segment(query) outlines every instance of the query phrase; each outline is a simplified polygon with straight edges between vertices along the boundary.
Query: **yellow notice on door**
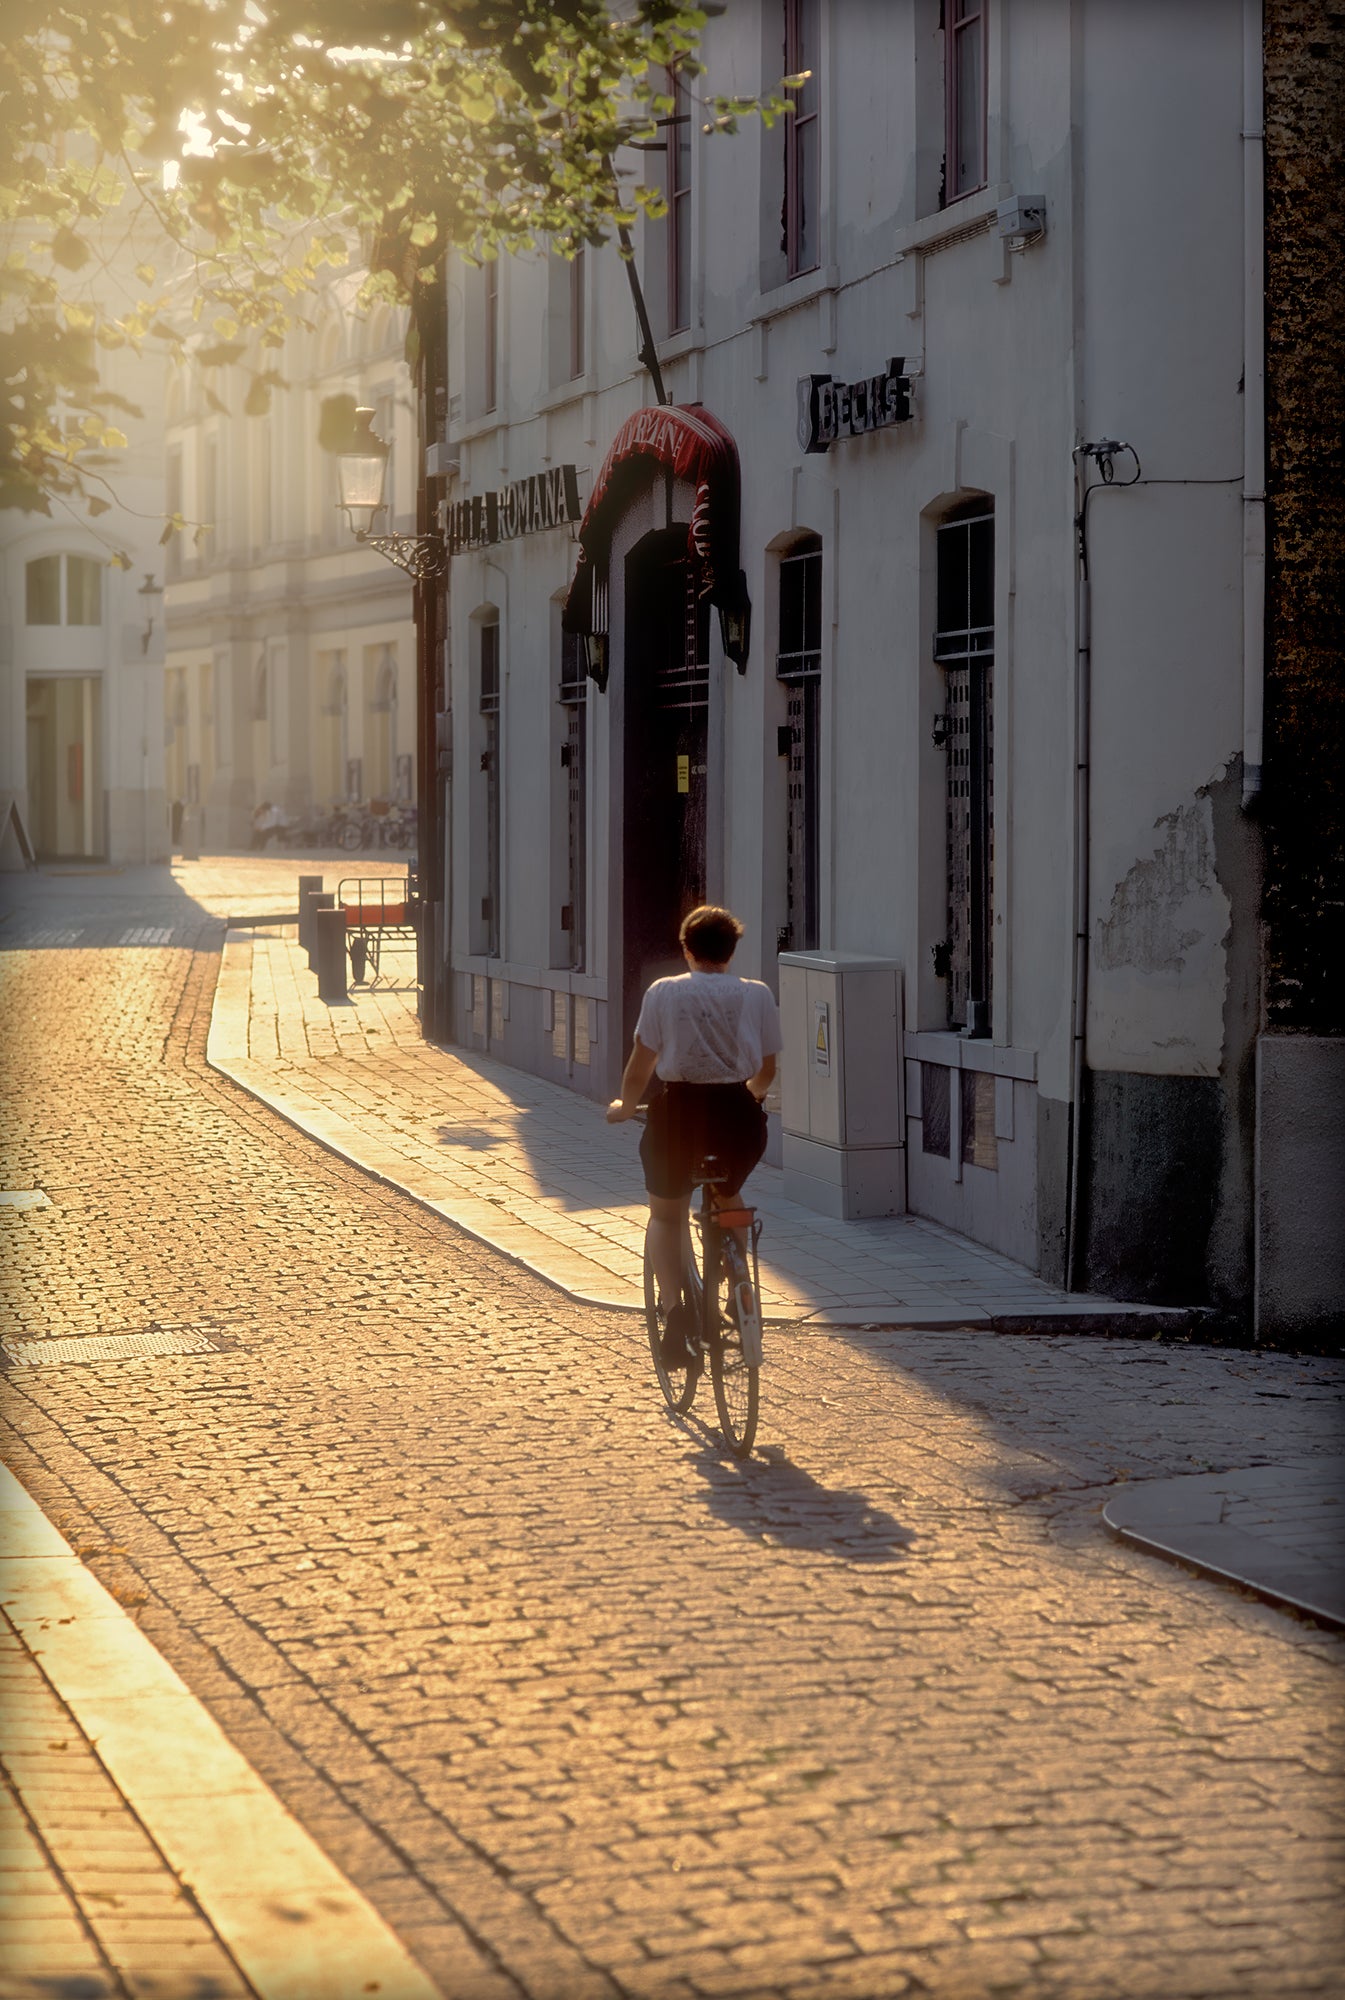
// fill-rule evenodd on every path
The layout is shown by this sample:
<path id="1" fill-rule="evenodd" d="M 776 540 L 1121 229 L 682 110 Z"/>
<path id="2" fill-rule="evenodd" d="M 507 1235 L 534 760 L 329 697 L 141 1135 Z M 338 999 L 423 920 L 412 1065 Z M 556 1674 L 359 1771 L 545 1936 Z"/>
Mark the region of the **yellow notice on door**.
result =
<path id="1" fill-rule="evenodd" d="M 690 764 L 690 756 L 679 754 L 677 758 L 677 792 L 681 794 L 689 794 Z"/>

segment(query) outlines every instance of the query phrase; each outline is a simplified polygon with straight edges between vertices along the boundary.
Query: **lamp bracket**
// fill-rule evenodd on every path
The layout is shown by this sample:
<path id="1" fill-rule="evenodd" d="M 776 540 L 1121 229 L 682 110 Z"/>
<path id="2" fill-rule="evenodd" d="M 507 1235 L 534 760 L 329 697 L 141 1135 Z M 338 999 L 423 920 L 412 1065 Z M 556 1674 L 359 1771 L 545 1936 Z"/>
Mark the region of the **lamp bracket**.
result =
<path id="1" fill-rule="evenodd" d="M 360 544 L 373 550 L 420 582 L 435 581 L 447 573 L 449 559 L 446 541 L 441 532 L 433 531 L 420 536 L 380 535 L 357 531 L 355 538 Z"/>

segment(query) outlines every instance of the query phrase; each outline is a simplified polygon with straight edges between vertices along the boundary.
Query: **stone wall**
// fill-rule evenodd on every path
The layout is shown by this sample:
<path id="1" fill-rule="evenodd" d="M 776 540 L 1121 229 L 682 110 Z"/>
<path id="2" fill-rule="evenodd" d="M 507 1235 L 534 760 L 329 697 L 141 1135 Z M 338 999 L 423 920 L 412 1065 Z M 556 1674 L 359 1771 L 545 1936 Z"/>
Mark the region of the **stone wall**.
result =
<path id="1" fill-rule="evenodd" d="M 1265 0 L 1268 572 L 1265 779 L 1267 955 L 1264 1026 L 1271 1032 L 1345 1033 L 1345 991 L 1338 965 L 1345 898 L 1345 389 L 1342 330 L 1345 324 L 1345 9 L 1315 0 Z"/>

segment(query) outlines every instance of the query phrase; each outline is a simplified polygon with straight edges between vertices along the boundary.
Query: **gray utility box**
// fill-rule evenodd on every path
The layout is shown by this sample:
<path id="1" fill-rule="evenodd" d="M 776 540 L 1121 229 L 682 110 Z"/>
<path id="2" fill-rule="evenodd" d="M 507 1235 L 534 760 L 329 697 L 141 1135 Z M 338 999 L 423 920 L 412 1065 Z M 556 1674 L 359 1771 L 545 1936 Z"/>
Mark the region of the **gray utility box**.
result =
<path id="1" fill-rule="evenodd" d="M 785 953 L 779 957 L 779 988 L 784 1047 L 781 1060 L 782 1156 L 786 1195 L 838 1220 L 906 1213 L 905 1133 L 902 1098 L 902 975 L 895 961 L 853 954 Z"/>

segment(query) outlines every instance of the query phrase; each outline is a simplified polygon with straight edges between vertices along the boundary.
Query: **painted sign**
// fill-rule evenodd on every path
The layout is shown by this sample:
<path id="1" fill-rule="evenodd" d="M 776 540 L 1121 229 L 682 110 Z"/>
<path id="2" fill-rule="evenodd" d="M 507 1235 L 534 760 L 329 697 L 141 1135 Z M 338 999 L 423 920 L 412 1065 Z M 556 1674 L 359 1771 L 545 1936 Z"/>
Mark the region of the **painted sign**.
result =
<path id="1" fill-rule="evenodd" d="M 577 467 L 562 465 L 512 482 L 502 490 L 490 490 L 449 504 L 446 511 L 446 531 L 450 555 L 475 547 L 488 546 L 534 532 L 580 521 Z"/>
<path id="2" fill-rule="evenodd" d="M 891 358 L 886 373 L 850 383 L 840 383 L 828 375 L 813 375 L 798 379 L 798 441 L 806 453 L 823 453 L 838 439 L 863 435 L 911 419 L 910 378 L 903 373 L 904 358 Z"/>
<path id="3" fill-rule="evenodd" d="M 677 780 L 676 789 L 679 794 L 689 794 L 690 764 L 690 759 L 689 755 L 678 754 L 676 760 Z"/>

